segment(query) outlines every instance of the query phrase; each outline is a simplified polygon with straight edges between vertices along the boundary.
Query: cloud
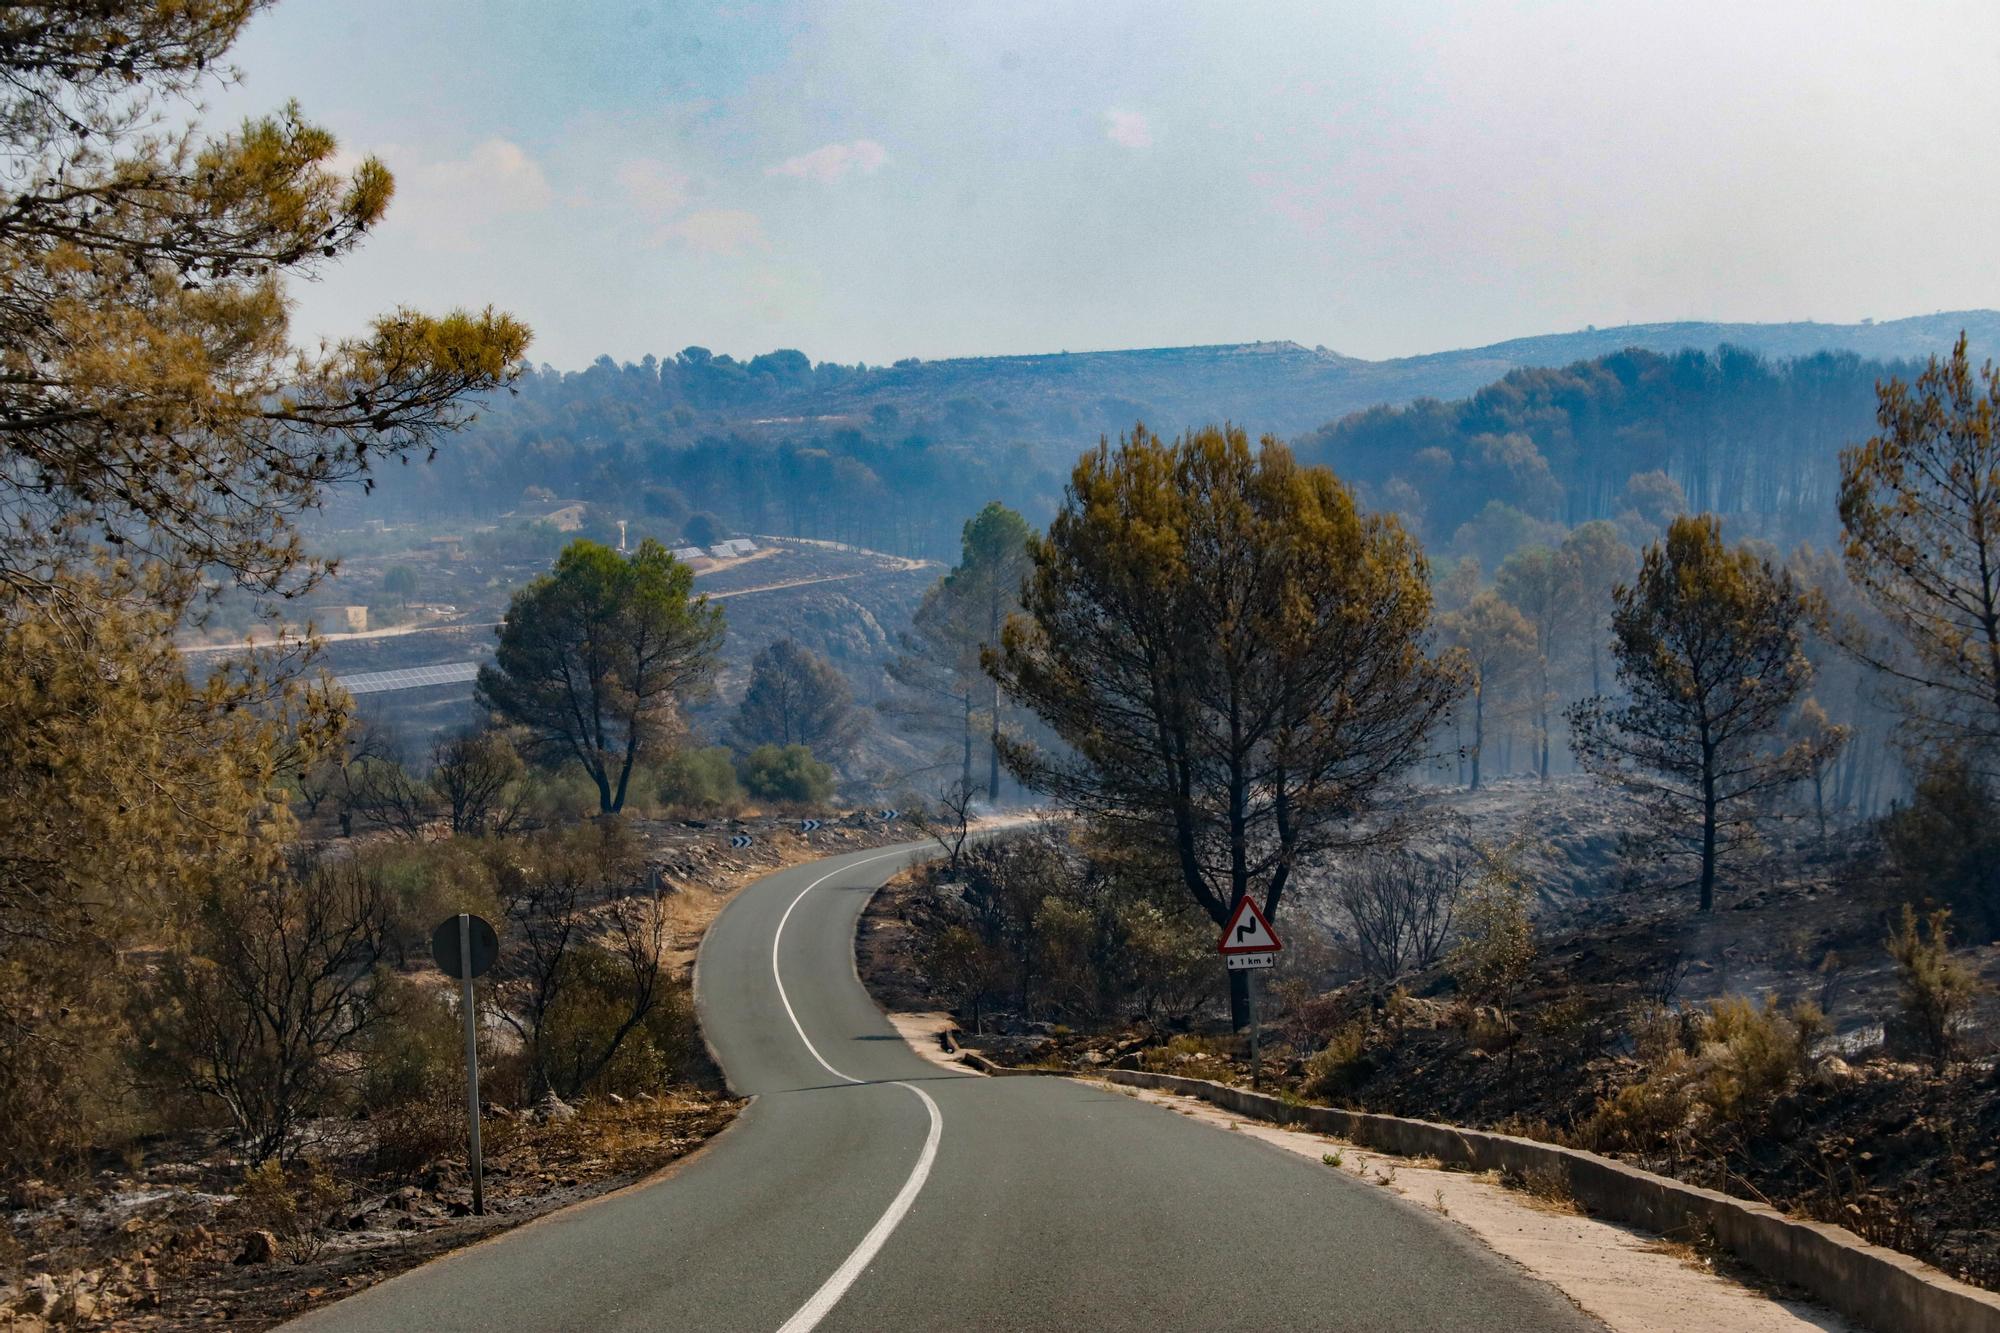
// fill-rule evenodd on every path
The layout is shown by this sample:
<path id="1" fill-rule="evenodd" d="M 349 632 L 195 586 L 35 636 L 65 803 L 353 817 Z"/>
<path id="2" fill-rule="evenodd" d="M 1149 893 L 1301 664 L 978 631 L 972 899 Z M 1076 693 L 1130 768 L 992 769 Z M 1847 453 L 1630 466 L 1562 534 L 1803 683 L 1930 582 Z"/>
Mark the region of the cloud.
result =
<path id="1" fill-rule="evenodd" d="M 614 178 L 636 211 L 649 221 L 659 224 L 678 211 L 689 199 L 690 177 L 656 158 L 641 158 L 628 161 L 618 168 Z"/>
<path id="2" fill-rule="evenodd" d="M 433 159 L 406 145 L 384 144 L 375 153 L 392 169 L 398 189 L 389 211 L 387 227 L 407 232 L 425 249 L 472 253 L 480 248 L 479 234 L 498 217 L 539 213 L 552 204 L 555 195 L 539 164 L 516 143 L 495 138 L 482 141 L 459 158 Z M 359 158 L 347 154 L 336 160 L 337 169 L 350 170 Z"/>
<path id="3" fill-rule="evenodd" d="M 829 184 L 837 183 L 853 172 L 871 176 L 888 161 L 888 154 L 880 143 L 866 138 L 847 143 L 831 143 L 767 168 L 767 176 L 787 176 Z"/>
<path id="4" fill-rule="evenodd" d="M 708 210 L 690 214 L 668 229 L 667 233 L 681 240 L 692 249 L 709 254 L 728 257 L 740 255 L 751 249 L 760 250 L 769 248 L 760 219 L 755 213 L 743 210 Z"/>
<path id="5" fill-rule="evenodd" d="M 1147 117 L 1138 112 L 1114 109 L 1105 112 L 1105 132 L 1108 140 L 1125 148 L 1137 150 L 1150 148 L 1153 143 L 1151 127 Z"/>
<path id="6" fill-rule="evenodd" d="M 465 158 L 433 163 L 417 168 L 418 182 L 427 194 L 434 193 L 480 211 L 533 212 L 547 208 L 553 198 L 551 188 L 539 165 L 519 146 L 505 139 L 492 138 L 477 144 Z"/>

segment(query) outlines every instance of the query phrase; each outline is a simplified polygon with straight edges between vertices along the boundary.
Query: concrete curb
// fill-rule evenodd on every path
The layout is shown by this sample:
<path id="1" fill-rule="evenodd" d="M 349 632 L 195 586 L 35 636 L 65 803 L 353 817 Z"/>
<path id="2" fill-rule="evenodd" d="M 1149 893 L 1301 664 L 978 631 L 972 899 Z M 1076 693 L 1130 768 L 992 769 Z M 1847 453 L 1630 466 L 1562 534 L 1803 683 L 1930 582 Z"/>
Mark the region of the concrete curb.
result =
<path id="1" fill-rule="evenodd" d="M 1074 1077 L 1077 1071 L 1067 1069 L 1010 1067 L 996 1064 L 974 1051 L 962 1049 L 958 1052 L 960 1062 L 984 1074 L 991 1076 L 1047 1076 Z"/>
<path id="2" fill-rule="evenodd" d="M 1477 1171 L 1560 1172 L 1577 1202 L 1595 1214 L 1640 1226 L 1671 1238 L 1711 1233 L 1719 1244 L 1766 1276 L 1795 1285 L 1833 1309 L 1883 1333 L 2000 1333 L 2000 1296 L 1968 1285 L 1916 1259 L 1866 1242 L 1845 1228 L 1789 1218 L 1769 1207 L 1688 1185 L 1588 1152 L 1505 1135 L 1383 1115 L 1300 1104 L 1210 1081 L 1134 1070 L 1104 1070 L 1092 1075 L 1114 1083 L 1194 1096 L 1252 1119 L 1297 1125 L 1398 1155 L 1433 1158 Z"/>

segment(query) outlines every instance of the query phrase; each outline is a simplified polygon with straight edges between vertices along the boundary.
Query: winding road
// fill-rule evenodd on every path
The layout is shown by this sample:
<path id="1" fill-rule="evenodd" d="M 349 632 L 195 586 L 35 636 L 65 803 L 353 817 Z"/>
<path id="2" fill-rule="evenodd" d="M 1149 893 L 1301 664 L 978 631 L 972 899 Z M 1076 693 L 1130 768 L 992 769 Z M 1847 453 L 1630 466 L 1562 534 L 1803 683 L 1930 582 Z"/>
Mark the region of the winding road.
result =
<path id="1" fill-rule="evenodd" d="M 734 1090 L 755 1099 L 731 1128 L 659 1180 L 560 1213 L 421 1267 L 296 1321 L 290 1328 L 365 1333 L 392 1330 L 1076 1330 L 1582 1330 L 1601 1328 L 1558 1295 L 1428 1212 L 1336 1170 L 1097 1086 L 1062 1078 L 989 1078 L 951 1072 L 922 1058 L 899 1038 L 856 979 L 851 941 L 871 891 L 924 848 L 856 853 L 771 874 L 745 889 L 711 928 L 698 959 L 697 1000 L 706 1032 Z"/>

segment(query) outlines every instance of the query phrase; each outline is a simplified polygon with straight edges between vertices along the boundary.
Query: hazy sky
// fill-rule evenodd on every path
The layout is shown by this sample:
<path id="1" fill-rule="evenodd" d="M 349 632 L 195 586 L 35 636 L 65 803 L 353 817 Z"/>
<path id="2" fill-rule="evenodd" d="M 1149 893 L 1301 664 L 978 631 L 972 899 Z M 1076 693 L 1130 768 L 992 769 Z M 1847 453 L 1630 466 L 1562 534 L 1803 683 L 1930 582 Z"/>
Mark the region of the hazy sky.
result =
<path id="1" fill-rule="evenodd" d="M 245 82 L 211 103 L 231 119 L 296 98 L 352 152 L 380 155 L 400 182 L 389 220 L 361 253 L 298 296 L 301 334 L 349 332 L 387 306 L 501 305 L 536 328 L 534 359 L 566 367 L 699 345 L 743 355 L 785 346 L 841 361 L 1282 339 L 1378 358 L 1594 325 L 1686 318 L 1854 321 L 2000 303 L 1991 236 L 2000 210 L 2000 5 L 1981 3 L 1381 3 L 944 3 L 587 3 L 577 0 L 290 0 L 254 22 L 235 56 Z"/>

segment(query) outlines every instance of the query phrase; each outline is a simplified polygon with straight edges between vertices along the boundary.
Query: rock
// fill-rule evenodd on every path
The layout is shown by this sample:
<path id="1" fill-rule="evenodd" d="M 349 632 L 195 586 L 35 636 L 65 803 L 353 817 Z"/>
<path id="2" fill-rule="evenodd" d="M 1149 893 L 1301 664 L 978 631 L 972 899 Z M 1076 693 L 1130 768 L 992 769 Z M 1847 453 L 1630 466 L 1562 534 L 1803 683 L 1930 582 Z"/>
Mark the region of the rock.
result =
<path id="1" fill-rule="evenodd" d="M 62 1191 L 38 1179 L 31 1179 L 15 1185 L 9 1193 L 9 1205 L 15 1209 L 34 1209 L 48 1206 L 57 1202 L 62 1198 Z"/>
<path id="2" fill-rule="evenodd" d="M 38 1316 L 50 1312 L 59 1300 L 59 1290 L 54 1277 L 42 1273 L 30 1279 L 25 1285 L 22 1295 L 16 1299 L 13 1309 L 18 1313 Z"/>
<path id="3" fill-rule="evenodd" d="M 353 1211 L 347 1215 L 342 1224 L 348 1231 L 359 1231 L 374 1229 L 381 1225 L 385 1220 L 381 1215 L 385 1201 L 378 1200 Z"/>
<path id="4" fill-rule="evenodd" d="M 282 1255 L 278 1240 L 271 1231 L 258 1229 L 246 1234 L 243 1247 L 234 1260 L 236 1265 L 250 1265 L 276 1263 Z"/>
<path id="5" fill-rule="evenodd" d="M 93 1293 L 78 1287 L 73 1287 L 59 1299 L 51 1313 L 51 1321 L 58 1324 L 70 1324 L 90 1320 L 97 1314 L 99 1302 Z"/>
<path id="6" fill-rule="evenodd" d="M 545 1121 L 566 1122 L 574 1119 L 578 1113 L 551 1090 L 536 1106 L 536 1117 Z"/>

